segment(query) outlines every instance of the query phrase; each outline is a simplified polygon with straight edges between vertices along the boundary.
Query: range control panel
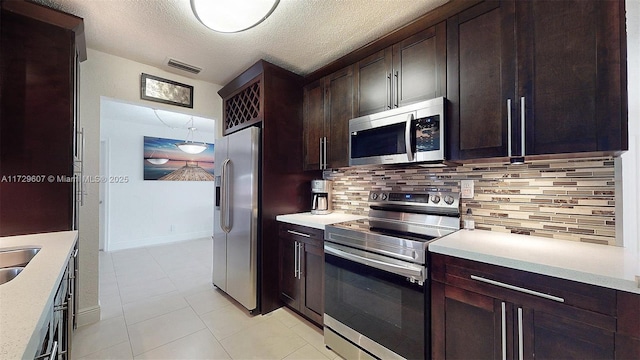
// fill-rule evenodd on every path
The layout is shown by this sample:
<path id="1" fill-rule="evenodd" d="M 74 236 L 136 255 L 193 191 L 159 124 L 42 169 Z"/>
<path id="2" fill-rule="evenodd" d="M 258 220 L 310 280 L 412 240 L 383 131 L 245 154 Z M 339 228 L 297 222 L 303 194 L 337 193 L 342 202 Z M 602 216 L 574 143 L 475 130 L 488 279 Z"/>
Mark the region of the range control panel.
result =
<path id="1" fill-rule="evenodd" d="M 444 192 L 440 191 L 426 192 L 399 192 L 377 191 L 372 191 L 369 195 L 369 205 L 373 208 L 383 208 L 401 206 L 405 207 L 428 208 L 434 208 L 442 210 L 447 210 L 447 212 L 459 212 L 459 204 L 460 194 L 456 192 Z"/>

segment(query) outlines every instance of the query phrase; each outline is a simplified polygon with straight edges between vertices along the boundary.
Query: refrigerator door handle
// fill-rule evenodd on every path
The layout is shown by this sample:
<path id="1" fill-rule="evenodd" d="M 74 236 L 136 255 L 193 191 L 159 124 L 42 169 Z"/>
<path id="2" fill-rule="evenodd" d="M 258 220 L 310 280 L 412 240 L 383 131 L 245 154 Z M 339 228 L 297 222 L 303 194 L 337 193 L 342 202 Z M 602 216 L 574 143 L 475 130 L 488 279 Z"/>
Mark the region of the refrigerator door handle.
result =
<path id="1" fill-rule="evenodd" d="M 228 166 L 231 160 L 229 159 L 225 159 L 222 166 L 221 187 L 221 200 L 220 223 L 220 227 L 225 233 L 229 233 L 231 229 L 229 218 L 230 214 L 229 193 L 229 182 L 228 178 L 229 174 Z"/>

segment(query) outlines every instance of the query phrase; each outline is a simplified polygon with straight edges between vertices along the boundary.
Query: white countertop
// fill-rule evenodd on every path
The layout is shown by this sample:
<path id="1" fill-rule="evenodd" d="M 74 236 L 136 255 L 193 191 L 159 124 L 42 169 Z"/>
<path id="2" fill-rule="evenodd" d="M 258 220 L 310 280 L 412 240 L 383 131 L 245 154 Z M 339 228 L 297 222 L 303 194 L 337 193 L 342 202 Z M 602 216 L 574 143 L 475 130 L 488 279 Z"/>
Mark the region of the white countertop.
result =
<path id="1" fill-rule="evenodd" d="M 292 224 L 305 226 L 314 228 L 324 230 L 326 225 L 329 225 L 341 222 L 356 220 L 367 218 L 366 216 L 357 215 L 333 212 L 333 213 L 322 215 L 311 214 L 309 211 L 305 213 L 300 213 L 284 215 L 280 215 L 276 217 L 276 220 Z"/>
<path id="2" fill-rule="evenodd" d="M 443 237 L 429 244 L 429 251 L 433 252 L 536 273 L 629 292 L 640 294 L 640 266 L 638 254 L 621 247 L 578 242 L 479 230 L 461 230 Z"/>
<path id="3" fill-rule="evenodd" d="M 0 250 L 27 247 L 40 247 L 41 249 L 16 278 L 0 286 L 0 359 L 33 359 L 38 348 L 40 339 L 34 333 L 38 333 L 47 319 L 47 310 L 51 307 L 58 285 L 62 278 L 67 262 L 78 236 L 77 231 L 60 232 L 4 237 L 0 237 Z"/>

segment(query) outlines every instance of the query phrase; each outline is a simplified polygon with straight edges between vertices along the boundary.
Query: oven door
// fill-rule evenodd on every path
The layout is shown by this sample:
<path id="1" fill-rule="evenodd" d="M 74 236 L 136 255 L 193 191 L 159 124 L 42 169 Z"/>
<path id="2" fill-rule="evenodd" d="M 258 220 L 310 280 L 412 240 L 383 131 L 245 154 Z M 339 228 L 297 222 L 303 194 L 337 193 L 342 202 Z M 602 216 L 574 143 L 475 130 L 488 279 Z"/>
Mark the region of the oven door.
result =
<path id="1" fill-rule="evenodd" d="M 400 358 L 419 359 L 425 358 L 426 350 L 425 332 L 428 321 L 426 314 L 426 268 L 423 266 L 331 243 L 325 241 L 325 309 L 324 322 L 325 326 L 376 357 L 384 359 Z M 328 347 L 332 346 L 325 336 Z"/>

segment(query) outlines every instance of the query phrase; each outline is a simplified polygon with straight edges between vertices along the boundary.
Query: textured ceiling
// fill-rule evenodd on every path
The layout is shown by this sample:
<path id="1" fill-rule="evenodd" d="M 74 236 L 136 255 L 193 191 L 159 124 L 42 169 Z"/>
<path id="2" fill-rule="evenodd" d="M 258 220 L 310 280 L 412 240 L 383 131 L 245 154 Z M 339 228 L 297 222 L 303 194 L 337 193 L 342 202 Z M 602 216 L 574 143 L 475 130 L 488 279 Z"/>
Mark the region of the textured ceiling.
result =
<path id="1" fill-rule="evenodd" d="M 321 67 L 444 4 L 448 0 L 281 0 L 272 15 L 256 27 L 240 33 L 225 34 L 213 32 L 197 21 L 192 12 L 189 0 L 36 0 L 34 1 L 84 18 L 87 44 L 90 48 L 153 66 L 185 76 L 224 85 L 258 60 L 263 59 L 302 75 L 306 75 Z M 204 69 L 200 74 L 194 75 L 165 66 L 169 57 Z"/>

